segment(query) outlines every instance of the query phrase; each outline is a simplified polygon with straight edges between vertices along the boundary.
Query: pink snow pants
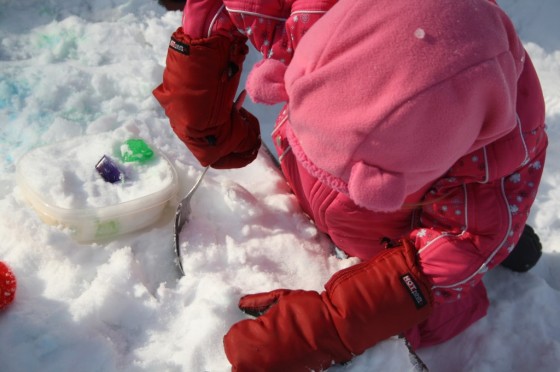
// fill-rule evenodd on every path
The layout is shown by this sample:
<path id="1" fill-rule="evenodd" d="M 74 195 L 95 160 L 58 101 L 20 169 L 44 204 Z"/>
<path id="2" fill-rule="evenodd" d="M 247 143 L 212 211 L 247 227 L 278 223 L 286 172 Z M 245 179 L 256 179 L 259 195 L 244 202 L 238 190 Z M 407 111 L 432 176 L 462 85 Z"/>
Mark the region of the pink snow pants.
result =
<path id="1" fill-rule="evenodd" d="M 513 173 L 495 180 L 469 181 L 472 176 L 480 173 L 484 178 L 484 149 L 468 155 L 439 180 L 408 198 L 401 210 L 393 213 L 378 213 L 356 206 L 350 199 L 325 185 L 309 174 L 292 153 L 285 134 L 288 120 L 284 110 L 280 115 L 272 135 L 284 174 L 304 211 L 313 219 L 318 229 L 329 235 L 335 245 L 350 255 L 366 260 L 374 256 L 383 248 L 382 238 L 397 240 L 404 237 L 412 240 L 417 248 L 423 271 L 433 282 L 433 291 L 436 302 L 433 313 L 427 320 L 405 333 L 414 348 L 430 346 L 450 339 L 487 314 L 489 304 L 482 278 L 485 273 L 505 259 L 514 247 L 522 232 L 536 195 L 543 169 L 547 139 L 543 126 L 523 133 L 528 155 L 526 161 Z"/>

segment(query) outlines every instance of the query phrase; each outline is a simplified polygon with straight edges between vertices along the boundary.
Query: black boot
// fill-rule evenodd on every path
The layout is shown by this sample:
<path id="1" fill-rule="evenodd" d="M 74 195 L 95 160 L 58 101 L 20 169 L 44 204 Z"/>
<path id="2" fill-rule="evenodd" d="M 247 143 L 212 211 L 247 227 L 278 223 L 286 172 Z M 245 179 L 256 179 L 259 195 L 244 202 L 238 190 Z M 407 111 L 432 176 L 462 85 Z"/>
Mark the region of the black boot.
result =
<path id="1" fill-rule="evenodd" d="M 158 0 L 158 3 L 163 6 L 168 10 L 174 11 L 177 10 L 183 10 L 186 1 L 184 0 Z"/>
<path id="2" fill-rule="evenodd" d="M 517 244 L 509 255 L 501 264 L 503 266 L 515 272 L 526 272 L 536 265 L 542 254 L 542 246 L 539 238 L 531 226 L 525 225 L 524 230 Z"/>

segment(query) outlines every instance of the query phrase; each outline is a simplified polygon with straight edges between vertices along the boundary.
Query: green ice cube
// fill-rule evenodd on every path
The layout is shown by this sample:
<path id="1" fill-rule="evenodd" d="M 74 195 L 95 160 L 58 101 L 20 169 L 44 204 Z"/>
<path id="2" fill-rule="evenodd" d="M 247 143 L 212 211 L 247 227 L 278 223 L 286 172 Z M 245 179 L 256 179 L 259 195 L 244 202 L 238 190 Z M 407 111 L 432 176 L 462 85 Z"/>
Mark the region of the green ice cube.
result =
<path id="1" fill-rule="evenodd" d="M 144 163 L 150 160 L 153 156 L 153 150 L 141 139 L 129 139 L 122 144 L 120 148 L 121 153 L 121 157 L 124 162 L 135 162 Z"/>

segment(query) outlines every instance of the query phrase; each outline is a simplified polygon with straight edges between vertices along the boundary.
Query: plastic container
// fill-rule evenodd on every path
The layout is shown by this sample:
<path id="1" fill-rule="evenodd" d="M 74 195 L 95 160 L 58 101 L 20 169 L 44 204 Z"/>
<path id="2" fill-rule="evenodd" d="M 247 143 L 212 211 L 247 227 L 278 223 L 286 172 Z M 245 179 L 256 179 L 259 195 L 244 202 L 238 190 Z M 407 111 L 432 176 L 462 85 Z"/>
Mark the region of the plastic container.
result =
<path id="1" fill-rule="evenodd" d="M 16 172 L 17 182 L 25 197 L 44 222 L 53 225 L 59 225 L 69 231 L 73 238 L 80 242 L 87 242 L 110 239 L 148 226 L 157 221 L 168 203 L 176 198 L 178 184 L 176 171 L 168 160 L 161 154 L 154 150 L 153 158 L 149 162 L 118 164 L 126 176 L 122 182 L 111 183 L 103 179 L 96 169 L 100 158 L 107 156 L 118 159 L 118 151 L 123 142 L 128 140 L 112 133 L 90 136 L 86 136 L 35 149 L 23 156 L 18 163 Z"/>

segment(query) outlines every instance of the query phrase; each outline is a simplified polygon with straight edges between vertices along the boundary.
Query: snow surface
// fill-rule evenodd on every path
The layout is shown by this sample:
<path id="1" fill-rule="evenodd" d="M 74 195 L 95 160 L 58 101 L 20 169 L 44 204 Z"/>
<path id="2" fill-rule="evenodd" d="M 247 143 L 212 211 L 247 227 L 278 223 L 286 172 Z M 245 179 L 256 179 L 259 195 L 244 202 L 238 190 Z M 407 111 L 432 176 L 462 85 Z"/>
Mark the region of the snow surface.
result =
<path id="1" fill-rule="evenodd" d="M 153 0 L 0 0 L 0 215 L 0 258 L 14 268 L 19 284 L 16 302 L 0 315 L 0 371 L 228 371 L 230 367 L 222 349 L 222 338 L 232 324 L 246 317 L 235 306 L 240 295 L 283 287 L 320 290 L 331 274 L 356 262 L 352 259 L 336 259 L 331 246 L 302 213 L 281 176 L 264 153 L 245 170 L 209 171 L 192 201 L 192 219 L 181 235 L 186 277 L 179 278 L 172 246 L 174 200 L 157 223 L 140 231 L 105 242 L 78 244 L 65 228 L 45 224 L 30 206 L 16 183 L 16 164 L 26 153 L 42 146 L 87 135 L 108 133 L 115 138 L 142 137 L 170 160 L 178 173 L 181 198 L 203 170 L 173 134 L 151 91 L 161 80 L 169 36 L 180 23 L 181 12 L 167 12 Z M 418 352 L 431 371 L 560 371 L 560 243 L 560 147 L 560 4 L 555 0 L 503 0 L 499 2 L 512 17 L 542 79 L 547 105 L 547 118 L 551 143 L 542 185 L 530 219 L 544 243 L 544 257 L 529 274 L 516 274 L 497 267 L 485 277 L 492 304 L 488 315 L 453 340 Z M 330 368 L 334 371 L 409 371 L 408 355 L 402 343 L 389 339 L 356 358 L 347 366 Z M 266 142 L 279 108 L 246 104 L 259 117 Z M 49 181 L 49 174 L 36 174 L 38 184 Z M 92 170 L 74 164 L 77 173 Z"/>

